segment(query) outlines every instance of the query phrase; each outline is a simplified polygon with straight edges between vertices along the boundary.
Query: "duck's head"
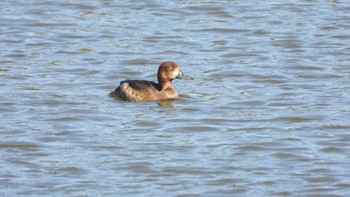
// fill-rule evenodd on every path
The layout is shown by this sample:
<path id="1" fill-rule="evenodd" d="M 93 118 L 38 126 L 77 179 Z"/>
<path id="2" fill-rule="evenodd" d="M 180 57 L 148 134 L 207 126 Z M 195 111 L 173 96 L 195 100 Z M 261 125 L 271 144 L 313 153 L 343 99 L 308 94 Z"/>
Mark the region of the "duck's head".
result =
<path id="1" fill-rule="evenodd" d="M 168 62 L 164 62 L 159 66 L 158 73 L 158 79 L 159 83 L 171 82 L 172 80 L 177 79 L 191 80 L 194 78 L 186 76 L 182 71 L 180 67 L 177 63 L 170 61 L 166 61 Z"/>

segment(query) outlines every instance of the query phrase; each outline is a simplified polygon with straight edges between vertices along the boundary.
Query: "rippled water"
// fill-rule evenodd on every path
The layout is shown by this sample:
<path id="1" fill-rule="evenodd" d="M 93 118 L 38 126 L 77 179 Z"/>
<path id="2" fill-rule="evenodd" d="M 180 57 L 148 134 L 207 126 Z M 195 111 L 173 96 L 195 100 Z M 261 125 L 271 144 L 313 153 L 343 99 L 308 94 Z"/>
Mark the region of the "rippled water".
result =
<path id="1" fill-rule="evenodd" d="M 0 44 L 1 48 L 0 71 L 0 196 L 114 196 L 119 195 L 148 196 L 350 196 L 350 190 L 350 30 L 350 2 L 345 0 L 265 1 L 178 0 L 174 1 L 113 1 L 14 0 L 0 2 Z M 123 79 L 142 79 L 155 80 L 158 65 L 165 60 L 177 61 L 187 75 L 194 77 L 194 81 L 174 81 L 181 98 L 172 102 L 129 103 L 107 96 Z"/>

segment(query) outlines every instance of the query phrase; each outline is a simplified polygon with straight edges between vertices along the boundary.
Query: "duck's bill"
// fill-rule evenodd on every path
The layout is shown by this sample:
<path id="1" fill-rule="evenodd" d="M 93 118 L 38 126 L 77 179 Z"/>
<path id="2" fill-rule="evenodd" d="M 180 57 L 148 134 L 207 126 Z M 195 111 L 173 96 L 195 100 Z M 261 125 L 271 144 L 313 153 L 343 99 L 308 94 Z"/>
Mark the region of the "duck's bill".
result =
<path id="1" fill-rule="evenodd" d="M 185 75 L 184 74 L 181 70 L 176 77 L 178 79 L 189 80 L 193 80 L 193 78 Z"/>

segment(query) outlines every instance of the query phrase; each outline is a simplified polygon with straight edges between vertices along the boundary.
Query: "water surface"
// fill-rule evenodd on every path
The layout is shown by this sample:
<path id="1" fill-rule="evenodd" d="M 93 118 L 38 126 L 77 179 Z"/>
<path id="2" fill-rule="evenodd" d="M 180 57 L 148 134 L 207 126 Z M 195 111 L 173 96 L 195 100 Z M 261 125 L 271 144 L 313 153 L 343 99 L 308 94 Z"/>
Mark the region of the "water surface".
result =
<path id="1" fill-rule="evenodd" d="M 183 0 L 171 1 L 152 0 L 143 2 L 125 1 L 54 1 L 15 0 L 0 2 L 0 43 L 1 49 L 0 72 L 0 196 L 240 196 L 350 196 L 350 190 L 350 122 L 350 3 L 346 1 L 305 1 L 219 1 Z M 173 81 L 181 99 L 170 102 L 129 103 L 107 96 L 121 80 L 138 79 L 156 80 L 156 71 L 159 64 L 168 60 L 176 61 L 193 81 Z"/>

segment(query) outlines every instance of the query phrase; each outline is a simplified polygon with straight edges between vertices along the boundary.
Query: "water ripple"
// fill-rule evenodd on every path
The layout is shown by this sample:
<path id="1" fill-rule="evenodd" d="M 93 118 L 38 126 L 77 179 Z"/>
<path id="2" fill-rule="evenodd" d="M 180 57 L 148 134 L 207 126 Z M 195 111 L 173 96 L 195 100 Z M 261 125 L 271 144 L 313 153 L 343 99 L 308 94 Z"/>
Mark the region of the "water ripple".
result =
<path id="1" fill-rule="evenodd" d="M 247 1 L 161 1 L 151 0 L 146 2 L 84 1 L 33 1 L 15 0 L 1 3 L 0 43 L 2 50 L 0 64 L 0 151 L 1 161 L 0 196 L 30 196 L 132 196 L 256 196 L 349 196 L 350 186 L 348 176 L 350 142 L 349 73 L 349 29 L 350 8 L 345 1 L 271 1 L 267 2 Z M 156 80 L 156 71 L 159 63 L 169 60 L 176 61 L 188 75 L 194 77 L 193 81 L 173 80 L 180 98 L 174 101 L 131 103 L 107 96 L 124 79 Z"/>

